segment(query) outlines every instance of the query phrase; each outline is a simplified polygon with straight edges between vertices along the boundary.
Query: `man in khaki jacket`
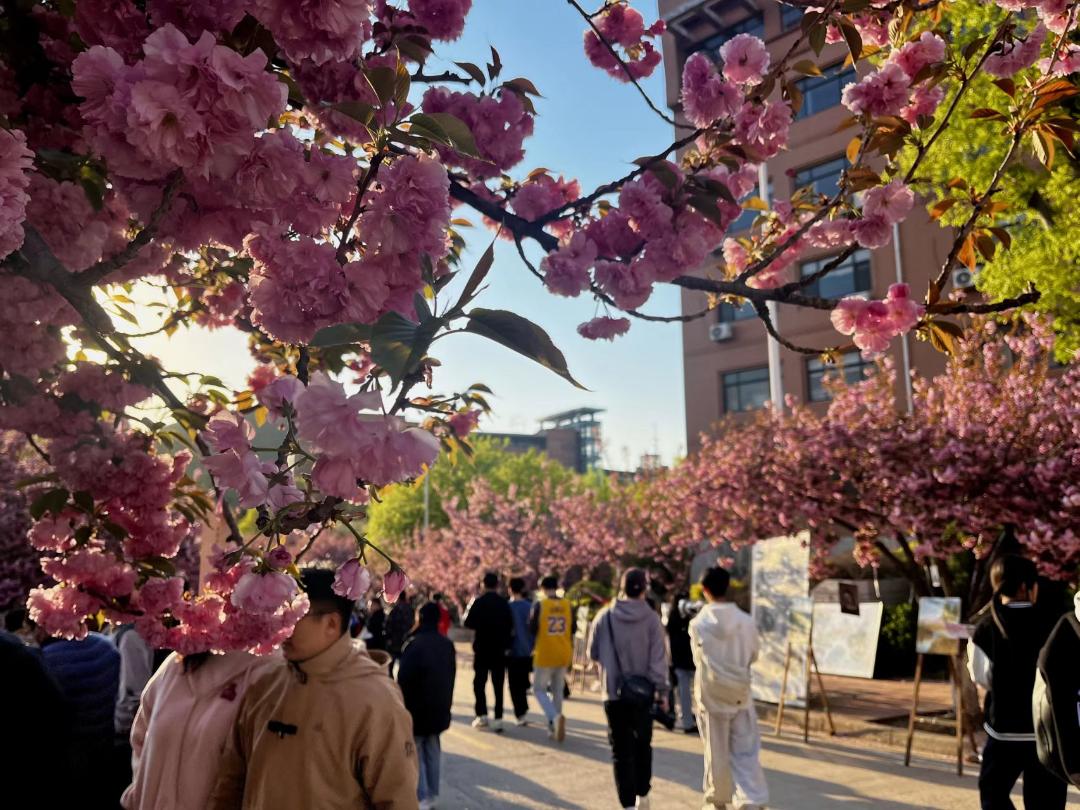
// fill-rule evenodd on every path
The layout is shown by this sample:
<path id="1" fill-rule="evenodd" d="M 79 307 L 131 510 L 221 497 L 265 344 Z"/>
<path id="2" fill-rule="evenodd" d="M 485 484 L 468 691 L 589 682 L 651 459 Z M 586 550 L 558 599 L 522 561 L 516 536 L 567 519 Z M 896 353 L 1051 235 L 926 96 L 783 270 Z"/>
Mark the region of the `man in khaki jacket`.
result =
<path id="1" fill-rule="evenodd" d="M 308 614 L 298 623 L 291 638 L 282 645 L 286 660 L 252 685 L 244 695 L 231 740 L 226 747 L 208 810 L 345 810 L 417 810 L 418 766 L 410 718 L 397 685 L 390 679 L 387 667 L 354 645 L 346 630 L 354 603 L 333 593 L 333 570 L 308 567 L 302 573 L 302 583 L 312 605 Z"/>

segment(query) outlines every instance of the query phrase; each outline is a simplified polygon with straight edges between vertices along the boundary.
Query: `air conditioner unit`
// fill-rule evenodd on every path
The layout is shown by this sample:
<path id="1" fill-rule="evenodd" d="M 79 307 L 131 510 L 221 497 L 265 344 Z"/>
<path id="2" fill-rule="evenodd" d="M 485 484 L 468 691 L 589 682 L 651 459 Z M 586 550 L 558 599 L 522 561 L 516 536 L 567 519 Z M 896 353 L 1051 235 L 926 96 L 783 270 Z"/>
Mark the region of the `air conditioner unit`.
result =
<path id="1" fill-rule="evenodd" d="M 733 339 L 733 327 L 731 323 L 725 322 L 710 324 L 709 331 L 709 339 L 713 342 L 723 342 Z"/>
<path id="2" fill-rule="evenodd" d="M 952 283 L 954 288 L 959 289 L 969 289 L 975 287 L 975 280 L 979 271 L 972 271 L 965 267 L 952 271 Z"/>

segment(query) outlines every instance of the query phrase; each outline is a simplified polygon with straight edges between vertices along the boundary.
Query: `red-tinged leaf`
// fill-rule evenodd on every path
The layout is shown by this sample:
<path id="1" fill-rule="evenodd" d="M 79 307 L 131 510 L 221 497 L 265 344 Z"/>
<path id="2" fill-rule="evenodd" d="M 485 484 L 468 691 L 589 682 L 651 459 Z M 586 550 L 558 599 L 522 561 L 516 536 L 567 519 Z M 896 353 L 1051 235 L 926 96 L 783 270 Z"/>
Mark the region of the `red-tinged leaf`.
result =
<path id="1" fill-rule="evenodd" d="M 996 227 L 992 227 L 988 229 L 995 236 L 1005 249 L 1009 249 L 1011 246 L 1011 236 L 1005 228 Z"/>
<path id="2" fill-rule="evenodd" d="M 816 55 L 820 56 L 826 43 L 827 27 L 824 23 L 815 25 L 809 29 L 808 37 L 810 45 Z"/>
<path id="3" fill-rule="evenodd" d="M 819 77 L 823 75 L 819 67 L 811 60 L 801 60 L 792 65 L 792 70 L 802 75 Z"/>
<path id="4" fill-rule="evenodd" d="M 935 203 L 930 210 L 930 215 L 933 220 L 937 220 L 959 201 L 957 198 L 946 198 Z"/>
<path id="5" fill-rule="evenodd" d="M 849 19 L 842 17 L 840 21 L 841 32 L 849 49 L 853 62 L 858 61 L 861 57 L 863 48 L 861 35 L 856 27 Z"/>
<path id="6" fill-rule="evenodd" d="M 987 40 L 987 37 L 983 36 L 974 40 L 965 47 L 962 53 L 965 60 L 969 60 L 983 47 Z"/>
<path id="7" fill-rule="evenodd" d="M 978 262 L 973 238 L 970 234 L 964 241 L 957 256 L 958 260 L 966 266 L 970 270 L 974 272 Z"/>
<path id="8" fill-rule="evenodd" d="M 862 141 L 861 137 L 855 137 L 848 144 L 845 152 L 847 160 L 851 164 L 856 164 L 862 145 Z"/>
<path id="9" fill-rule="evenodd" d="M 999 111 L 988 108 L 980 108 L 975 110 L 970 114 L 970 118 L 975 119 L 988 119 L 992 120 L 1004 118 L 1004 117 Z"/>
<path id="10" fill-rule="evenodd" d="M 1012 79 L 1004 78 L 993 81 L 993 84 L 1003 91 L 1007 95 L 1011 98 L 1015 96 L 1016 90 L 1015 82 Z"/>
<path id="11" fill-rule="evenodd" d="M 504 86 L 511 88 L 520 93 L 525 93 L 539 97 L 543 97 L 531 80 L 521 77 L 504 82 Z"/>
<path id="12" fill-rule="evenodd" d="M 954 177 L 947 183 L 947 187 L 951 189 L 968 189 L 968 184 L 965 179 L 958 177 Z"/>
<path id="13" fill-rule="evenodd" d="M 486 78 L 482 69 L 476 65 L 470 62 L 455 62 L 454 64 L 463 70 L 476 82 L 482 86 L 486 83 Z"/>
<path id="14" fill-rule="evenodd" d="M 992 238 L 985 234 L 980 234 L 975 237 L 975 242 L 979 253 L 988 261 L 992 260 L 996 250 L 996 244 Z"/>

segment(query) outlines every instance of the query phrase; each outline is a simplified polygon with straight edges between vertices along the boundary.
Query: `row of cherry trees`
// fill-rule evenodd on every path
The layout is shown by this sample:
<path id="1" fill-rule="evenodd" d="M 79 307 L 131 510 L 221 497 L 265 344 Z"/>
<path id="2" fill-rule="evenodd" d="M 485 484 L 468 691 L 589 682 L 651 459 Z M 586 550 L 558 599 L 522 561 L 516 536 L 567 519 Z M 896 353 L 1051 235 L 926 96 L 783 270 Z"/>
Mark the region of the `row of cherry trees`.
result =
<path id="1" fill-rule="evenodd" d="M 529 574 L 611 566 L 642 560 L 667 566 L 676 577 L 685 576 L 693 555 L 710 544 L 741 548 L 760 539 L 809 529 L 816 576 L 828 575 L 828 559 L 839 539 L 853 536 L 855 561 L 862 566 L 887 565 L 910 580 L 920 593 L 929 593 L 932 564 L 936 564 L 948 592 L 959 593 L 949 561 L 969 556 L 978 561 L 966 595 L 974 607 L 986 599 L 986 571 L 1005 526 L 1015 526 L 1015 540 L 1052 578 L 1074 580 L 1080 563 L 1080 407 L 1075 395 L 1080 380 L 1080 366 L 1053 367 L 1053 339 L 1045 320 L 1010 323 L 980 320 L 959 344 L 944 373 L 931 379 L 915 375 L 910 410 L 889 362 L 864 382 L 846 384 L 835 375 L 828 385 L 833 398 L 826 412 L 792 401 L 783 414 L 767 408 L 752 419 L 731 419 L 703 438 L 700 450 L 665 473 L 564 499 L 543 498 L 551 513 L 540 516 L 531 506 L 532 492 L 499 499 L 481 489 L 451 513 L 450 526 L 417 544 L 415 575 L 452 592 L 473 591 L 478 571 L 489 569 Z"/>
<path id="2" fill-rule="evenodd" d="M 870 354 L 911 328 L 929 332 L 944 345 L 959 329 L 944 317 L 967 311 L 1009 309 L 1038 299 L 1037 290 L 983 305 L 944 300 L 940 294 L 952 266 L 1006 244 L 997 194 L 1017 159 L 1053 160 L 1055 144 L 1071 147 L 1076 124 L 1064 111 L 1077 65 L 1076 3 L 1065 0 L 999 0 L 1001 19 L 992 29 L 940 34 L 949 7 L 934 0 L 829 0 L 808 10 L 788 52 L 776 59 L 755 36 L 739 35 L 712 56 L 693 55 L 683 71 L 681 134 L 626 175 L 589 192 L 543 171 L 516 175 L 536 119 L 537 88 L 526 78 L 507 78 L 497 51 L 437 75 L 425 70 L 436 45 L 461 36 L 472 0 L 85 0 L 37 3 L 15 0 L 0 27 L 0 428 L 23 434 L 46 466 L 28 537 L 53 585 L 30 594 L 31 615 L 50 634 L 79 638 L 92 620 L 134 621 L 150 643 L 184 651 L 273 648 L 308 609 L 285 538 L 334 526 L 356 538 L 356 556 L 340 568 L 339 592 L 357 596 L 372 579 L 366 565 L 377 562 L 390 601 L 407 582 L 400 565 L 361 534 L 367 504 L 383 486 L 419 475 L 444 445 L 463 440 L 486 405 L 484 386 L 440 394 L 434 341 L 462 330 L 497 341 L 575 382 L 549 336 L 518 313 L 475 306 L 494 254 L 466 271 L 452 207 L 470 205 L 516 242 L 525 263 L 555 295 L 593 295 L 609 313 L 580 326 L 586 338 L 616 337 L 640 312 L 658 283 L 701 291 L 704 315 L 725 296 L 749 300 L 777 339 L 766 302 L 831 311 L 839 333 Z M 1003 95 L 984 132 L 1004 146 L 1001 166 L 984 188 L 970 189 L 953 248 L 920 303 L 900 284 L 882 301 L 815 298 L 806 289 L 859 247 L 881 247 L 912 209 L 920 170 L 977 75 L 997 76 Z M 783 151 L 799 99 L 795 78 L 821 72 L 815 60 L 829 41 L 845 43 L 864 76 L 843 91 L 852 126 L 851 164 L 835 197 L 826 200 L 805 189 L 763 211 L 748 237 L 726 235 L 752 190 L 757 165 Z M 232 324 L 248 332 L 256 368 L 248 391 L 229 391 L 214 377 L 164 367 L 135 348 L 156 309 L 162 333 Z M 657 68 L 661 23 L 649 24 L 623 0 L 590 11 L 569 0 L 583 17 L 585 57 L 618 80 L 634 83 Z M 217 521 L 227 537 L 199 591 L 176 570 L 183 541 Z M 838 252 L 813 278 L 793 279 L 797 257 L 819 247 Z M 279 429 L 271 445 L 257 444 L 252 428 L 268 423 Z M 547 253 L 539 267 L 529 265 L 523 245 L 531 240 Z M 235 510 L 255 510 L 244 533 Z"/>

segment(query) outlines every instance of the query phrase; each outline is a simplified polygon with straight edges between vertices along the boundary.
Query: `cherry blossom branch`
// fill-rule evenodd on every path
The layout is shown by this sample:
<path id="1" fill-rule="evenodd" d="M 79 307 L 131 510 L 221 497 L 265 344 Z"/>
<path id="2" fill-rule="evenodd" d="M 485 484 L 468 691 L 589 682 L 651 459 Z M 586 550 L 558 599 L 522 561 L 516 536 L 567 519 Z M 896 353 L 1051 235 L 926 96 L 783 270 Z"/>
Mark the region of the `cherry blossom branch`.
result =
<path id="1" fill-rule="evenodd" d="M 469 84 L 473 79 L 453 72 L 448 70 L 440 74 L 434 75 L 424 74 L 421 68 L 410 77 L 412 82 L 417 83 L 451 82 L 465 84 Z"/>
<path id="2" fill-rule="evenodd" d="M 139 251 L 155 237 L 161 222 L 168 210 L 181 183 L 182 174 L 178 169 L 168 177 L 158 205 L 152 213 L 145 227 L 119 252 L 110 258 L 101 260 L 78 275 L 79 280 L 88 287 L 94 286 L 105 280 L 107 276 L 133 260 Z"/>
<path id="3" fill-rule="evenodd" d="M 600 31 L 591 15 L 575 0 L 566 0 L 584 18 L 594 33 L 603 44 L 610 54 L 618 63 L 626 75 L 628 81 L 633 84 L 649 108 L 655 113 L 666 123 L 677 128 L 690 129 L 687 124 L 679 124 L 670 116 L 659 109 L 651 99 L 634 76 L 629 67 L 608 40 Z"/>
<path id="4" fill-rule="evenodd" d="M 767 332 L 779 343 L 785 347 L 797 353 L 812 355 L 816 355 L 821 354 L 823 350 L 799 346 L 781 336 L 772 320 L 771 316 L 765 303 L 754 301 L 753 305 L 756 313 L 765 326 Z"/>
<path id="5" fill-rule="evenodd" d="M 339 244 L 336 254 L 336 258 L 339 263 L 344 263 L 349 236 L 362 210 L 364 195 L 374 179 L 385 156 L 381 149 L 371 159 L 368 169 L 363 178 L 358 184 L 357 195 L 353 210 L 349 218 L 341 230 Z"/>

